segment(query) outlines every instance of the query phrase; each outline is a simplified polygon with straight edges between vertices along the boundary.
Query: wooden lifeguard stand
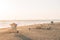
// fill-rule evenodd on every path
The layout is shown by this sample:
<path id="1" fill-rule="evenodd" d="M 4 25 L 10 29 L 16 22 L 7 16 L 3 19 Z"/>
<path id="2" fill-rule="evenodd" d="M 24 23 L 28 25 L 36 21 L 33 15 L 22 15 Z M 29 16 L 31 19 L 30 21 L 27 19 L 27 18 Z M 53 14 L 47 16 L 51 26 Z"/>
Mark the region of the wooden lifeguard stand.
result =
<path id="1" fill-rule="evenodd" d="M 11 25 L 11 29 L 13 29 L 11 31 L 15 33 L 17 32 L 17 24 L 15 23 L 11 23 L 13 24 L 9 24 Z"/>

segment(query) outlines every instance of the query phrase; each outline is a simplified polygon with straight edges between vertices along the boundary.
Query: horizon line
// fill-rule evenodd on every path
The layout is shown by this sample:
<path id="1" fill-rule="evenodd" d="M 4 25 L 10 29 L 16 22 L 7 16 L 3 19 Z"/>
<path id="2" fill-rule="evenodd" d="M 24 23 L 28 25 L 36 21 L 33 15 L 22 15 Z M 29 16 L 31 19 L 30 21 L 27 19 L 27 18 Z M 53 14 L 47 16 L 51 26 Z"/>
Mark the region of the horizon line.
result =
<path id="1" fill-rule="evenodd" d="M 51 19 L 44 19 L 46 20 L 42 19 L 40 20 L 0 20 L 1 21 L 60 21 L 60 19 L 55 19 L 49 20 Z"/>

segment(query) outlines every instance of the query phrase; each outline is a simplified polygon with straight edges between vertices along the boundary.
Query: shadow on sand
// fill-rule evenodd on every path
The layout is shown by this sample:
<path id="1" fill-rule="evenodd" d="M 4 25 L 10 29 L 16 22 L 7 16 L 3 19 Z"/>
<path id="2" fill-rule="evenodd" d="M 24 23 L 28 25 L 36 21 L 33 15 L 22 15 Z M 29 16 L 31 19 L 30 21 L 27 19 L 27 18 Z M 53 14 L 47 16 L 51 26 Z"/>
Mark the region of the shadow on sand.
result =
<path id="1" fill-rule="evenodd" d="M 23 40 L 33 40 L 21 34 L 16 34 L 16 37 L 21 38 Z"/>

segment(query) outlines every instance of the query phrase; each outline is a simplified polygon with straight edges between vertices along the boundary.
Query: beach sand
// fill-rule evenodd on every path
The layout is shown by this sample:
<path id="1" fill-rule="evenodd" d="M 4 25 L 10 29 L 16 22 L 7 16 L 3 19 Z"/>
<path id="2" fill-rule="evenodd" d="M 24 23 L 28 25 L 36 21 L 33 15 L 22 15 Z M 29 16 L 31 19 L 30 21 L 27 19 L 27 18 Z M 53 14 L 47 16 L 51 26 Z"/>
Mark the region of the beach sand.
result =
<path id="1" fill-rule="evenodd" d="M 18 29 L 19 33 L 12 33 L 14 32 L 10 33 L 10 31 L 12 31 L 10 28 L 0 29 L 0 40 L 60 40 L 60 23 L 56 23 L 54 24 L 36 24 L 32 25 L 24 26 L 17 27 L 17 31 Z M 49 28 L 51 29 L 48 29 Z"/>

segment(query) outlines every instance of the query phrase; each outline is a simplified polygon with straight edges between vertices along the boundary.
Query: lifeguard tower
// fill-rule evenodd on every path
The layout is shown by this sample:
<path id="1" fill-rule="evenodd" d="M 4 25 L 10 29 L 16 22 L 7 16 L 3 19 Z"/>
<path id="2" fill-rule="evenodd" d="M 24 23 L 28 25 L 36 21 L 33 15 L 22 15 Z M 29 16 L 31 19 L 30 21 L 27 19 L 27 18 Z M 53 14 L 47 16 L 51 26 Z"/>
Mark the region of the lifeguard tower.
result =
<path id="1" fill-rule="evenodd" d="M 11 25 L 11 29 L 13 29 L 11 31 L 15 33 L 17 32 L 17 24 L 15 23 L 11 23 L 13 24 L 9 24 Z"/>

